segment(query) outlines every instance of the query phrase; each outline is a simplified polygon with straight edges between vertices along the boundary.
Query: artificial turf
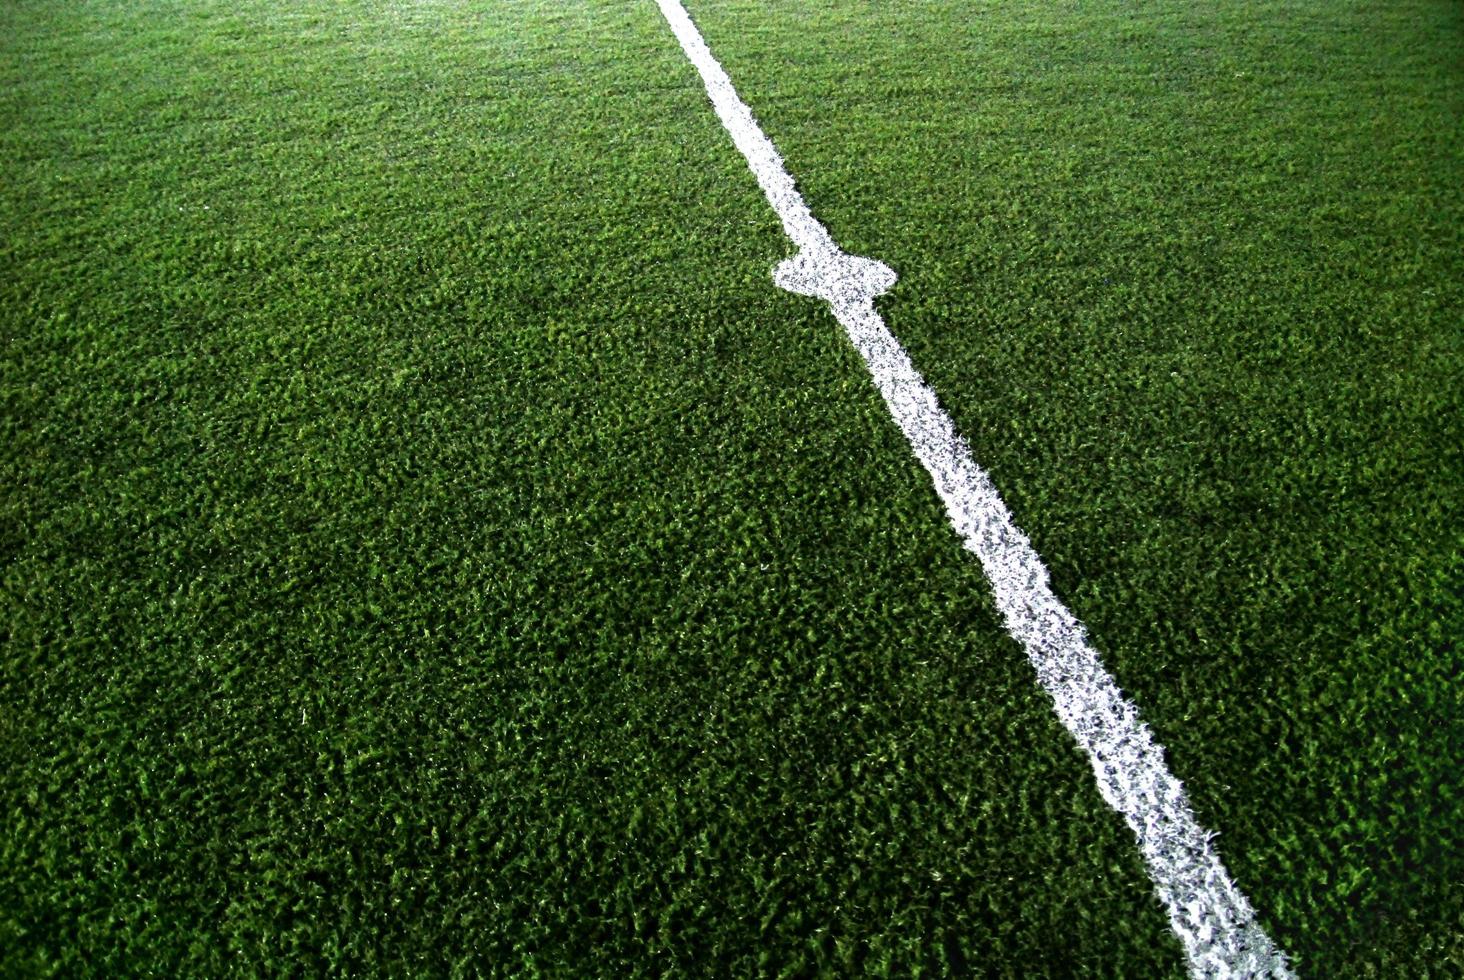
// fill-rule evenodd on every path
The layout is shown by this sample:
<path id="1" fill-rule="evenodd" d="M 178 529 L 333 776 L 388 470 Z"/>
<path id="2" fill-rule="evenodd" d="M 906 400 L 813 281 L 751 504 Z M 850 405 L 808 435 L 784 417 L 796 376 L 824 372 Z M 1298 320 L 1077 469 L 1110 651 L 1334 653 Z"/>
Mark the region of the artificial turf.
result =
<path id="1" fill-rule="evenodd" d="M 0 814 L 0 972 L 17 975 L 348 973 L 1181 975 L 1184 966 L 1126 829 L 1104 804 L 838 326 L 819 303 L 777 292 L 768 272 L 789 246 L 652 3 L 11 2 L 0 7 L 0 486 Z M 692 3 L 690 11 L 838 241 L 902 274 L 880 308 L 972 443 L 1119 681 L 1144 712 L 1232 872 L 1302 976 L 1424 976 L 1464 968 L 1461 830 L 1459 310 L 1464 309 L 1464 13 L 1453 3 L 1104 3 Z"/>

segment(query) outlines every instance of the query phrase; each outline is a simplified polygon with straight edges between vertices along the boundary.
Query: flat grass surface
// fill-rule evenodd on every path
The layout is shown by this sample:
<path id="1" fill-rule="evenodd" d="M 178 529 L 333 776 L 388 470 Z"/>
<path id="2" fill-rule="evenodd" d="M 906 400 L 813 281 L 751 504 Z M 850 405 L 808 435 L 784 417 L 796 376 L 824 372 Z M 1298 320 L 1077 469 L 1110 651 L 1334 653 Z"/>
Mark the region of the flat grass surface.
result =
<path id="1" fill-rule="evenodd" d="M 9 975 L 866 973 L 1181 976 L 1184 964 L 1127 831 L 1104 803 L 837 324 L 818 303 L 776 291 L 768 271 L 790 248 L 653 3 L 11 2 L 0 13 L 0 751 L 0 972 Z M 838 241 L 902 274 L 881 308 L 986 465 L 1121 684 L 1143 710 L 1237 881 L 1305 977 L 1445 975 L 1464 966 L 1464 787 L 1460 316 L 1464 303 L 1464 11 L 1451 2 L 1174 4 L 703 2 L 689 9 Z"/>

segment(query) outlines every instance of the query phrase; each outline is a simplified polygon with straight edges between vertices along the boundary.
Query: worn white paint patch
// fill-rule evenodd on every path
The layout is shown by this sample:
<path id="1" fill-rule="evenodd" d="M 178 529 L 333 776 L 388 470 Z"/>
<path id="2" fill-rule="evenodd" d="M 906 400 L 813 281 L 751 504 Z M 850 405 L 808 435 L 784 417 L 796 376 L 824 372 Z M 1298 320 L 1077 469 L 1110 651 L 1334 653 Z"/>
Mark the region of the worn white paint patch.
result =
<path id="1" fill-rule="evenodd" d="M 826 300 L 864 360 L 892 415 L 930 476 L 965 547 L 979 558 L 1011 635 L 1023 646 L 1061 720 L 1090 757 L 1102 797 L 1120 813 L 1137 838 L 1144 859 L 1195 977 L 1290 977 L 1285 956 L 1263 931 L 1248 900 L 1237 888 L 1211 844 L 1211 835 L 1196 822 L 1180 782 L 1167 770 L 1162 751 L 1088 643 L 1084 627 L 1051 591 L 1047 570 L 936 398 L 874 307 L 874 299 L 895 284 L 896 274 L 880 262 L 843 253 L 810 211 L 777 153 L 678 0 L 658 0 L 661 11 L 702 78 L 715 110 L 799 251 L 776 267 L 773 279 L 783 289 Z"/>

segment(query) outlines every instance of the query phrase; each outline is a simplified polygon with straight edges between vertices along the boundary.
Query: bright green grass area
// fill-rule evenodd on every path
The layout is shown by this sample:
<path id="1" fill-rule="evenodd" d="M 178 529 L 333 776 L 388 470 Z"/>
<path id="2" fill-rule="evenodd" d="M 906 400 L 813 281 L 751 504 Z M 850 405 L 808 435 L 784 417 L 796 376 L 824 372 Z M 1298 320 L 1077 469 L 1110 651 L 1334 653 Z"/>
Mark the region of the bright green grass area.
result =
<path id="1" fill-rule="evenodd" d="M 515 973 L 1182 975 L 1182 960 L 1124 826 L 1105 806 L 836 323 L 817 304 L 775 290 L 768 269 L 789 247 L 652 3 L 120 3 L 0 6 L 0 576 L 0 971 L 8 974 Z M 1109 4 L 694 4 L 690 10 L 838 240 L 902 273 L 883 308 L 1053 569 L 1056 582 L 1158 734 L 1232 871 L 1306 977 L 1443 973 L 1461 956 L 1460 543 L 1461 16 L 1456 3 L 1124 7 Z"/>

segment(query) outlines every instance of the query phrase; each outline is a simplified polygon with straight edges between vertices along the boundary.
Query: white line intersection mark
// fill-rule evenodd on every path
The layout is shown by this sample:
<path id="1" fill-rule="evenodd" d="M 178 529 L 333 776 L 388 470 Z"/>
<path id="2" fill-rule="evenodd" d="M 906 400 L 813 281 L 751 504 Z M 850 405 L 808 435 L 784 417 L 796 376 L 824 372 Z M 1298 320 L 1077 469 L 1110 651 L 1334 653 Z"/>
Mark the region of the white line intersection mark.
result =
<path id="1" fill-rule="evenodd" d="M 773 280 L 781 289 L 826 300 L 866 364 L 893 417 L 931 477 L 955 530 L 982 565 L 1010 633 L 1023 647 L 1062 722 L 1089 756 L 1102 797 L 1119 813 L 1136 836 L 1148 871 L 1187 957 L 1190 974 L 1196 978 L 1291 977 L 1284 953 L 1270 940 L 1193 815 L 1180 782 L 1167 770 L 1162 750 L 1087 641 L 1084 627 L 1051 591 L 1046 568 L 924 380 L 874 307 L 874 299 L 892 288 L 897 275 L 880 261 L 845 254 L 808 208 L 772 142 L 764 134 L 678 0 L 658 0 L 661 11 L 702 78 L 714 108 L 799 252 L 776 267 Z"/>

